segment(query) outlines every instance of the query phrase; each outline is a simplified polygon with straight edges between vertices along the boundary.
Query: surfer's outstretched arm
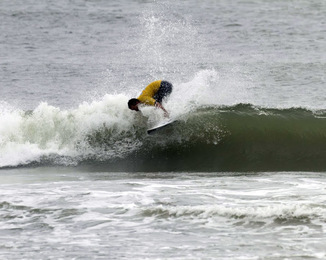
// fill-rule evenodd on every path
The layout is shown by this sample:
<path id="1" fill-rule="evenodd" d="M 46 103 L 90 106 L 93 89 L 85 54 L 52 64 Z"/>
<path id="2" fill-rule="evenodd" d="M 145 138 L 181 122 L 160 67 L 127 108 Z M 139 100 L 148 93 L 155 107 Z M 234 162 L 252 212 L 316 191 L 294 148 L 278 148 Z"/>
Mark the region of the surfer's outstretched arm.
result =
<path id="1" fill-rule="evenodd" d="M 169 114 L 166 110 L 162 105 L 161 103 L 157 102 L 155 102 L 155 107 L 161 108 L 164 112 L 164 116 L 167 117 L 169 117 Z"/>

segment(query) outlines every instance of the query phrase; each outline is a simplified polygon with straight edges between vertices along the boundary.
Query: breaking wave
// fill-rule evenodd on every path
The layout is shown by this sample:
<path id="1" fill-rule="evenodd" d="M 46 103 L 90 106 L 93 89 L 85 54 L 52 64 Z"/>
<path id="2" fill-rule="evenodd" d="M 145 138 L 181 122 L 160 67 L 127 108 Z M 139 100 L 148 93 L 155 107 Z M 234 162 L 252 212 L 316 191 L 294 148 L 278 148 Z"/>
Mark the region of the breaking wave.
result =
<path id="1" fill-rule="evenodd" d="M 126 107 L 127 97 L 123 95 L 105 95 L 102 100 L 82 104 L 76 109 L 64 110 L 42 103 L 33 111 L 18 110 L 2 104 L 0 114 L 0 167 L 11 167 L 41 165 L 90 166 L 115 171 L 208 171 L 305 170 L 322 171 L 326 169 L 326 112 L 322 110 L 314 111 L 301 108 L 292 108 L 282 109 L 257 107 L 249 104 L 241 104 L 226 106 L 207 105 L 197 107 L 178 115 L 176 123 L 152 135 L 147 135 L 146 130 L 149 125 L 161 120 L 161 114 L 152 108 L 145 108 L 142 114 L 129 111 Z"/>

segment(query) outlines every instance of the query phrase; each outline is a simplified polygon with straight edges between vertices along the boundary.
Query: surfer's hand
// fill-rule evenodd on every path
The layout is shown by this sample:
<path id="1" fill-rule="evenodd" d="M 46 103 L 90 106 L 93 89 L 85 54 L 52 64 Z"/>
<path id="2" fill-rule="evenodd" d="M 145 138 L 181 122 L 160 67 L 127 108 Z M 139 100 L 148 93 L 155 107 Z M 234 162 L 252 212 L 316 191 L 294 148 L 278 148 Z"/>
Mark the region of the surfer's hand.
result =
<path id="1" fill-rule="evenodd" d="M 169 114 L 162 105 L 158 102 L 157 103 L 156 101 L 155 106 L 161 108 L 164 112 L 164 117 L 168 118 L 169 116 Z"/>

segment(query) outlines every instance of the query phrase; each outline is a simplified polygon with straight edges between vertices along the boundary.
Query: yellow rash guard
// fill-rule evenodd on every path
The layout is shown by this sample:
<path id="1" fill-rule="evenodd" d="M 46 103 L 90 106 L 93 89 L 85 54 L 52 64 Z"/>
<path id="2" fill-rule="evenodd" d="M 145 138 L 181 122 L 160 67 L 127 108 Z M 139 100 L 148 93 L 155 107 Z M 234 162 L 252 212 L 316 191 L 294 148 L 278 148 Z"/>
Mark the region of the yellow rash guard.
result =
<path id="1" fill-rule="evenodd" d="M 147 104 L 145 105 L 150 105 L 154 106 L 156 101 L 154 98 L 153 98 L 157 91 L 159 90 L 162 80 L 158 80 L 151 83 L 143 90 L 141 94 L 137 99 L 142 103 Z"/>

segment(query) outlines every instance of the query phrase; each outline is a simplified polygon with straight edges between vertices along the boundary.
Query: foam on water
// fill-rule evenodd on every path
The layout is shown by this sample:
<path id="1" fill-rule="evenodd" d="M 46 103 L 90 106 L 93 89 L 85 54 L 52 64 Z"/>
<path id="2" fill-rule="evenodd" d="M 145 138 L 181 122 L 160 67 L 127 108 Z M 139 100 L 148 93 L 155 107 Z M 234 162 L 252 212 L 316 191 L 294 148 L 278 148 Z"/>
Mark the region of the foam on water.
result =
<path id="1" fill-rule="evenodd" d="M 41 157 L 53 154 L 57 156 L 66 156 L 73 157 L 94 152 L 89 146 L 86 141 L 86 136 L 102 127 L 110 128 L 110 135 L 115 136 L 132 129 L 134 125 L 135 115 L 129 112 L 126 106 L 128 98 L 122 95 L 106 95 L 100 100 L 89 103 L 85 102 L 79 105 L 77 109 L 64 110 L 57 107 L 51 106 L 44 102 L 32 111 L 24 111 L 12 108 L 8 109 L 2 106 L 0 117 L 0 135 L 1 139 L 0 148 L 0 166 L 13 166 L 34 161 L 39 161 Z"/>
<path id="2" fill-rule="evenodd" d="M 5 219 L 0 226 L 3 236 L 2 245 L 6 248 L 25 255 L 31 254 L 40 256 L 50 253 L 58 257 L 77 256 L 82 249 L 86 259 L 94 250 L 109 255 L 114 254 L 117 259 L 123 257 L 141 259 L 144 253 L 150 258 L 166 256 L 167 252 L 172 255 L 192 259 L 195 253 L 198 258 L 217 255 L 229 259 L 243 259 L 244 249 L 248 259 L 263 257 L 268 253 L 277 259 L 300 257 L 324 257 L 323 231 L 325 227 L 326 213 L 324 205 L 325 195 L 324 188 L 325 183 L 323 175 L 306 177 L 306 174 L 294 173 L 265 173 L 233 176 L 199 173 L 158 173 L 154 175 L 125 173 L 119 174 L 101 172 L 92 174 L 73 171 L 68 172 L 55 170 L 52 174 L 48 173 L 52 180 L 39 179 L 33 183 L 25 183 L 30 177 L 26 174 L 22 175 L 14 182 L 2 185 L 0 209 L 0 218 Z M 34 176 L 44 176 L 42 170 L 29 169 L 28 174 Z M 138 247 L 137 251 L 126 249 Z M 14 236 L 14 232 L 19 232 L 19 236 Z M 62 247 L 66 250 L 53 250 Z M 184 256 L 191 252 L 191 257 Z"/>

